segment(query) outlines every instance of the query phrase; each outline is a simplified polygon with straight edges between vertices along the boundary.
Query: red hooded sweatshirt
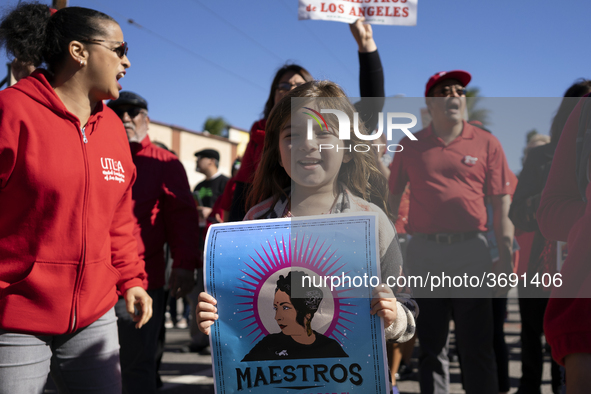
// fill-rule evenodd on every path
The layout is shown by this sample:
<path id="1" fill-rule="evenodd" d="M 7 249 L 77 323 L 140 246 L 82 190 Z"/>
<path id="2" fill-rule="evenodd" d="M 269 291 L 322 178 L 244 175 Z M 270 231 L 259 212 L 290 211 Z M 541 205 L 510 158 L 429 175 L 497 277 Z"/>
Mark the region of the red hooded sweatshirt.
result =
<path id="1" fill-rule="evenodd" d="M 173 260 L 172 268 L 181 268 L 192 271 L 202 266 L 202 252 L 199 247 L 200 232 L 198 224 L 199 220 L 194 198 L 191 192 L 184 167 L 174 154 L 151 143 L 148 135 L 139 143 L 133 141 L 130 145 L 133 160 L 137 170 L 137 178 L 132 189 L 133 210 L 136 221 L 134 232 L 140 258 L 144 260 L 147 278 L 143 285 L 150 290 L 164 287 L 165 281 L 166 262 L 164 252 L 164 244 L 168 242 Z"/>
<path id="2" fill-rule="evenodd" d="M 83 129 L 78 118 L 69 112 L 49 84 L 43 71 L 38 69 L 32 75 L 0 93 L 0 328 L 10 332 L 53 335 L 73 332 L 92 323 L 113 307 L 117 300 L 116 287 L 123 293 L 133 286 L 141 286 L 145 275 L 143 263 L 138 257 L 136 242 L 133 235 L 134 221 L 132 214 L 131 188 L 136 176 L 125 131 L 119 118 L 100 101 Z"/>

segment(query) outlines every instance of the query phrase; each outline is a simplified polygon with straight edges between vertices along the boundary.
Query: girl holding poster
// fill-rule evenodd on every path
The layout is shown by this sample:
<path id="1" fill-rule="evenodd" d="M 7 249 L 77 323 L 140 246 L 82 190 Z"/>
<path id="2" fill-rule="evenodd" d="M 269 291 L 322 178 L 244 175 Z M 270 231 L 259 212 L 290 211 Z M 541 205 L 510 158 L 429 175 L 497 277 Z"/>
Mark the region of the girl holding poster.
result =
<path id="1" fill-rule="evenodd" d="M 370 314 L 382 317 L 386 328 L 386 340 L 394 342 L 405 342 L 415 334 L 415 319 L 418 309 L 414 300 L 406 293 L 394 295 L 392 289 L 385 285 L 388 278 L 396 278 L 402 273 L 402 259 L 394 226 L 386 214 L 386 180 L 377 168 L 373 152 L 357 152 L 349 148 L 363 141 L 352 131 L 350 140 L 345 141 L 338 138 L 339 123 L 335 115 L 327 114 L 324 124 L 312 122 L 312 133 L 307 132 L 308 111 L 316 112 L 323 108 L 337 109 L 346 113 L 353 120 L 355 109 L 339 86 L 329 81 L 312 81 L 298 87 L 287 94 L 273 109 L 268 119 L 264 150 L 248 201 L 251 207 L 244 220 L 294 217 L 353 212 L 373 212 L 378 214 L 379 254 L 382 284 L 375 289 Z M 196 314 L 199 327 L 202 332 L 209 334 L 211 325 L 218 319 L 216 299 L 203 291 L 199 296 Z M 366 133 L 363 123 L 359 121 L 357 125 L 351 124 L 351 132 L 355 127 L 362 133 Z M 320 149 L 321 145 L 335 145 L 340 149 Z M 292 107 L 292 98 L 298 103 Z"/>

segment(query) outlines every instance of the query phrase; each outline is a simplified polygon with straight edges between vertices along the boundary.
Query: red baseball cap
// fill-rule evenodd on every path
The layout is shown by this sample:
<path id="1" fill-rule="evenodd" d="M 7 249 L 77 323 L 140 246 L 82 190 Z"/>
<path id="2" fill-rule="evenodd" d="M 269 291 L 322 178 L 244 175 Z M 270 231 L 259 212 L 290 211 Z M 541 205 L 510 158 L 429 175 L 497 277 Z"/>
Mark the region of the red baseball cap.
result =
<path id="1" fill-rule="evenodd" d="M 445 71 L 439 72 L 430 77 L 426 85 L 425 93 L 425 97 L 427 97 L 430 90 L 433 86 L 442 81 L 448 79 L 455 79 L 459 81 L 465 88 L 471 80 L 471 74 L 465 71 L 461 70 L 453 70 L 445 73 Z"/>

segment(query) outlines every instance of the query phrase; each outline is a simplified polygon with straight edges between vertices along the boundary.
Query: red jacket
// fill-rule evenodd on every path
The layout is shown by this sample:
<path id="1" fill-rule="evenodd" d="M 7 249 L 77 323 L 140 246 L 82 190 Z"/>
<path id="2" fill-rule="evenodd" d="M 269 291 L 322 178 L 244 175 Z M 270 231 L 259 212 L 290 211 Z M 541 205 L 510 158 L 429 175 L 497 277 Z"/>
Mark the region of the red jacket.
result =
<path id="1" fill-rule="evenodd" d="M 202 257 L 199 251 L 199 220 L 195 202 L 189 185 L 184 167 L 174 154 L 151 143 L 150 139 L 147 135 L 140 143 L 135 142 L 130 144 L 133 160 L 137 170 L 137 179 L 132 188 L 133 211 L 138 223 L 133 230 L 138 246 L 138 254 L 145 262 L 147 280 L 144 284 L 149 289 L 162 288 L 165 284 L 165 276 L 166 262 L 164 256 L 164 244 L 168 242 L 174 263 L 172 267 L 193 270 L 202 266 Z"/>
<path id="2" fill-rule="evenodd" d="M 116 115 L 101 102 L 97 104 L 84 129 L 80 128 L 79 119 L 69 112 L 49 84 L 41 69 L 0 93 L 0 328 L 6 331 L 53 335 L 73 332 L 92 323 L 113 307 L 117 300 L 116 287 L 123 293 L 133 286 L 141 286 L 145 275 L 143 263 L 138 257 L 137 245 L 133 236 L 134 221 L 131 202 L 131 188 L 136 176 L 124 128 Z"/>
<path id="3" fill-rule="evenodd" d="M 545 313 L 544 331 L 552 350 L 552 355 L 558 363 L 563 364 L 565 356 L 575 353 L 591 353 L 591 208 L 591 204 L 584 202 L 580 195 L 575 174 L 576 162 L 575 148 L 582 102 L 591 98 L 587 97 L 582 99 L 572 112 L 566 123 L 554 155 L 550 172 L 537 213 L 538 226 L 546 239 L 568 241 L 568 256 L 561 270 L 562 285 L 554 287 Z M 591 202 L 591 182 L 586 189 L 587 200 Z"/>

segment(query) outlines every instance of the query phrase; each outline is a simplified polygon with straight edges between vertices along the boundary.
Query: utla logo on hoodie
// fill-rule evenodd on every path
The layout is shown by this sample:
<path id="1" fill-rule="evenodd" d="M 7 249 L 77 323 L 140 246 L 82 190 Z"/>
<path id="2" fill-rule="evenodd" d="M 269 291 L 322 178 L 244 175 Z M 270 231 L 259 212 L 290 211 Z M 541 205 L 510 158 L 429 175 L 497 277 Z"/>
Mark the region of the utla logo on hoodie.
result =
<path id="1" fill-rule="evenodd" d="M 125 172 L 122 165 L 121 161 L 116 160 L 111 158 L 102 158 L 101 156 L 100 162 L 101 160 L 101 165 L 103 169 L 102 173 L 106 181 L 114 180 L 120 183 L 125 182 Z"/>

